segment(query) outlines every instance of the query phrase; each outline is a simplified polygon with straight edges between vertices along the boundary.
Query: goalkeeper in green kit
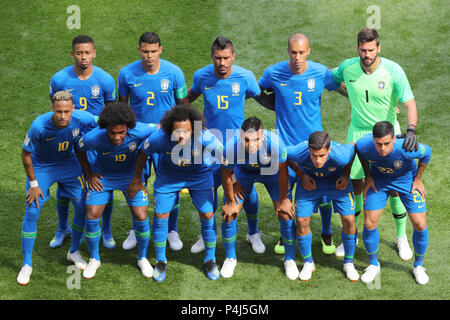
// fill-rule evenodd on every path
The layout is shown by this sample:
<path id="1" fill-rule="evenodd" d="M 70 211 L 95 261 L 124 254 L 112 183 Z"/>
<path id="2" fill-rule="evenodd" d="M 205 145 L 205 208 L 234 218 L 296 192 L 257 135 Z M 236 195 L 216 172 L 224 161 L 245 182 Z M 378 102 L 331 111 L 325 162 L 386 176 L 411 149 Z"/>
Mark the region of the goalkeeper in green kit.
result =
<path id="1" fill-rule="evenodd" d="M 380 121 L 387 121 L 396 127 L 396 134 L 400 134 L 400 128 L 397 121 L 396 107 L 399 99 L 404 106 L 407 116 L 408 126 L 404 141 L 403 148 L 408 151 L 417 150 L 416 128 L 417 124 L 417 107 L 408 80 L 403 70 L 397 63 L 378 56 L 381 49 L 378 32 L 374 29 L 366 29 L 359 31 L 357 42 L 357 49 L 360 57 L 345 60 L 336 68 L 332 72 L 335 82 L 345 82 L 351 107 L 351 120 L 348 131 L 347 142 L 355 142 L 364 135 L 371 132 L 374 124 Z M 393 214 L 397 233 L 397 245 L 401 260 L 408 260 L 412 258 L 413 254 L 409 246 L 406 234 L 406 210 L 397 194 L 393 192 L 388 200 Z M 355 219 L 356 225 L 363 206 L 363 186 L 364 172 L 359 160 L 356 155 L 351 171 L 351 178 L 354 189 L 356 204 Z M 342 244 L 336 250 L 336 256 L 343 256 L 344 252 Z"/>

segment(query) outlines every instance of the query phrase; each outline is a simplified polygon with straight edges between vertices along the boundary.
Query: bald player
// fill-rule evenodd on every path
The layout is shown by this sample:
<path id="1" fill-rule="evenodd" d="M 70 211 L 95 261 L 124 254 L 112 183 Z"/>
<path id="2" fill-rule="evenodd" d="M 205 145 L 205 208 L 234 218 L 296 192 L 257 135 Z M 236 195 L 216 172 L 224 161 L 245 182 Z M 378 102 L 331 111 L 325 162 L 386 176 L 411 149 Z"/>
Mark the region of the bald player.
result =
<path id="1" fill-rule="evenodd" d="M 276 113 L 276 127 L 282 140 L 286 146 L 293 146 L 309 139 L 310 134 L 316 131 L 323 131 L 321 120 L 321 96 L 325 88 L 330 91 L 338 90 L 340 94 L 345 94 L 339 83 L 335 82 L 330 70 L 325 66 L 307 59 L 311 51 L 307 36 L 301 33 L 295 33 L 289 37 L 287 51 L 291 59 L 268 66 L 259 82 L 262 92 L 259 98 L 255 98 L 260 104 Z M 322 221 L 322 235 L 323 253 L 333 254 L 335 249 L 331 236 L 331 204 L 323 198 L 320 207 Z M 289 170 L 291 187 L 296 182 L 296 176 L 294 170 Z M 282 238 L 275 248 L 275 252 L 283 254 Z M 268 93 L 273 91 L 275 98 Z"/>

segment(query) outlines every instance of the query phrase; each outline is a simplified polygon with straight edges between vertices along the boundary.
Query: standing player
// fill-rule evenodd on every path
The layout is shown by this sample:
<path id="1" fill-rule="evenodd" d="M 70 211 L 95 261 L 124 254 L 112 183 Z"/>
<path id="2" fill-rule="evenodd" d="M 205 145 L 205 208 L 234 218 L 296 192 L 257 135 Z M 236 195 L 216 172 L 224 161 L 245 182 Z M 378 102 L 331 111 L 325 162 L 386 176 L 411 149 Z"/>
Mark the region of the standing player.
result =
<path id="1" fill-rule="evenodd" d="M 81 35 L 73 38 L 71 55 L 74 60 L 74 64 L 63 69 L 58 72 L 51 78 L 50 85 L 50 99 L 56 91 L 67 91 L 71 93 L 73 97 L 75 108 L 87 111 L 97 117 L 105 105 L 116 100 L 116 90 L 114 78 L 99 67 L 93 65 L 93 60 L 96 56 L 96 52 L 93 39 L 86 35 Z M 71 230 L 67 223 L 69 211 L 69 200 L 59 197 L 59 188 L 56 195 L 57 201 L 57 208 L 59 219 L 59 225 L 54 238 L 50 243 L 50 247 L 58 247 L 62 245 L 65 238 L 71 234 Z M 115 242 L 112 235 L 110 222 L 113 203 L 112 198 L 110 203 L 105 209 L 102 224 L 102 234 L 104 246 L 108 248 L 115 248 Z M 88 159 L 94 161 L 96 155 L 88 151 Z"/>
<path id="2" fill-rule="evenodd" d="M 145 277 L 152 277 L 153 269 L 146 257 L 150 234 L 150 229 L 147 215 L 148 201 L 148 196 L 144 188 L 132 198 L 128 198 L 125 192 L 133 176 L 138 148 L 143 140 L 156 131 L 158 127 L 136 122 L 133 110 L 125 103 L 120 102 L 116 104 L 111 104 L 104 108 L 100 114 L 98 122 L 98 127 L 82 136 L 78 142 L 79 150 L 96 150 L 97 157 L 92 169 L 87 161 L 82 161 L 82 166 L 87 178 L 90 188 L 86 198 L 85 238 L 89 249 L 91 258 L 82 275 L 86 278 L 92 278 L 101 264 L 99 253 L 100 232 L 99 221 L 105 207 L 110 201 L 114 190 L 119 190 L 123 192 L 135 221 L 135 232 L 138 244 L 138 265 Z"/>
<path id="3" fill-rule="evenodd" d="M 396 121 L 396 107 L 399 99 L 404 106 L 407 114 L 408 126 L 403 147 L 408 151 L 412 151 L 417 148 L 416 132 L 417 120 L 417 107 L 408 80 L 403 70 L 397 63 L 378 56 L 381 49 L 378 32 L 373 29 L 363 29 L 357 35 L 357 48 L 359 56 L 342 62 L 332 73 L 336 82 L 345 82 L 351 107 L 351 120 L 348 130 L 347 142 L 355 142 L 360 138 L 371 131 L 375 123 L 379 121 L 388 121 L 394 125 Z M 389 198 L 390 207 L 393 214 L 397 232 L 397 243 L 400 259 L 405 260 L 410 260 L 413 254 L 409 246 L 406 234 L 406 211 L 398 195 Z M 362 196 L 364 173 L 359 160 L 356 156 L 351 172 L 351 177 L 354 188 L 356 203 L 356 225 L 363 205 L 363 200 Z M 336 250 L 337 255 L 342 250 Z"/>
<path id="4" fill-rule="evenodd" d="M 276 127 L 282 140 L 286 146 L 292 146 L 308 139 L 310 134 L 315 131 L 322 131 L 321 114 L 321 96 L 325 88 L 330 91 L 338 89 L 340 85 L 335 82 L 329 69 L 323 65 L 306 59 L 311 51 L 308 38 L 304 34 L 296 33 L 289 37 L 287 50 L 290 60 L 280 62 L 269 67 L 265 70 L 259 84 L 262 90 L 261 98 L 268 98 L 267 91 L 273 91 L 275 95 L 275 103 L 259 102 L 264 106 L 275 111 L 276 117 Z M 320 210 L 322 221 L 322 233 L 321 237 L 323 253 L 334 254 L 335 248 L 332 240 L 331 223 L 332 208 L 330 203 L 325 203 L 320 204 Z M 280 237 L 280 242 L 275 248 L 275 252 L 283 253 L 282 241 Z M 295 181 L 295 173 L 290 169 L 291 190 Z"/>
<path id="5" fill-rule="evenodd" d="M 422 175 L 431 158 L 431 147 L 419 143 L 417 151 L 407 152 L 403 147 L 406 139 L 395 138 L 393 125 L 387 121 L 382 121 L 375 124 L 372 134 L 368 134 L 357 141 L 356 146 L 358 155 L 365 173 L 365 181 L 363 195 L 365 199 L 364 210 L 364 220 L 363 241 L 370 260 L 370 264 L 361 277 L 362 282 L 371 283 L 380 272 L 380 265 L 378 261 L 378 246 L 379 242 L 378 223 L 391 191 L 397 191 L 405 206 L 414 229 L 412 238 L 415 254 L 413 273 L 418 284 L 424 285 L 430 280 L 423 267 L 423 261 L 429 239 L 426 221 L 426 192 L 422 180 Z M 414 160 L 418 158 L 418 166 Z"/>
<path id="6" fill-rule="evenodd" d="M 156 281 L 164 281 L 166 277 L 167 262 L 166 253 L 166 242 L 168 234 L 168 221 L 170 212 L 174 205 L 179 191 L 184 188 L 188 188 L 194 205 L 198 210 L 201 223 L 201 232 L 206 247 L 204 261 L 206 274 L 209 279 L 216 280 L 220 277 L 215 258 L 216 238 L 216 232 L 214 228 L 213 197 L 213 181 L 211 171 L 212 153 L 221 160 L 223 149 L 222 144 L 207 130 L 203 130 L 204 125 L 202 115 L 196 109 L 186 105 L 177 105 L 165 114 L 161 122 L 161 129 L 145 140 L 137 159 L 135 173 L 128 190 L 129 197 L 133 196 L 136 192 L 144 188 L 140 179 L 141 174 L 149 155 L 160 153 L 160 163 L 156 168 L 156 176 L 154 184 L 154 199 L 155 204 L 153 224 L 152 223 L 153 240 L 156 256 L 156 265 L 153 276 Z"/>
<path id="7" fill-rule="evenodd" d="M 252 72 L 234 64 L 235 54 L 232 42 L 224 37 L 217 37 L 212 45 L 211 52 L 212 64 L 198 70 L 194 73 L 192 86 L 189 90 L 188 97 L 190 103 L 196 100 L 199 96 L 203 94 L 204 108 L 204 115 L 207 127 L 224 145 L 229 137 L 233 138 L 236 130 L 240 129 L 244 119 L 244 105 L 247 98 L 258 96 L 261 91 Z M 253 250 L 257 253 L 262 253 L 266 250 L 257 229 L 258 218 L 258 197 L 254 187 L 244 203 L 248 224 L 248 232 L 247 239 L 252 245 Z M 213 169 L 214 187 L 214 213 L 218 206 L 217 190 L 221 184 L 220 165 L 215 165 Z M 191 251 L 196 253 L 205 249 L 202 237 L 192 246 Z"/>
<path id="8" fill-rule="evenodd" d="M 80 135 L 94 128 L 96 124 L 94 117 L 87 112 L 74 110 L 73 99 L 71 94 L 65 91 L 58 91 L 53 95 L 52 104 L 52 111 L 37 117 L 33 122 L 27 134 L 22 147 L 22 161 L 27 175 L 26 190 L 26 206 L 24 219 L 22 225 L 22 239 L 23 261 L 22 268 L 17 278 L 18 283 L 24 285 L 29 282 L 32 271 L 32 252 L 37 233 L 37 222 L 43 205 L 50 197 L 49 187 L 57 182 L 60 190 L 60 195 L 71 200 L 75 210 L 75 214 L 72 224 L 81 230 L 73 233 L 72 238 L 72 245 L 67 256 L 68 260 L 73 261 L 79 268 L 83 269 L 86 263 L 78 252 L 83 233 L 85 209 L 84 205 L 85 185 L 83 174 L 80 166 L 75 156 L 73 147 Z"/>
<path id="9" fill-rule="evenodd" d="M 228 141 L 224 150 L 224 156 L 227 160 L 222 169 L 223 186 L 226 199 L 223 209 L 223 215 L 222 232 L 225 250 L 225 260 L 220 274 L 225 278 L 231 277 L 237 264 L 235 245 L 237 233 L 237 218 L 243 203 L 235 200 L 236 186 L 233 186 L 232 176 L 234 171 L 237 182 L 235 182 L 243 188 L 246 198 L 254 187 L 254 183 L 259 182 L 264 184 L 274 204 L 275 212 L 280 224 L 280 231 L 285 243 L 285 254 L 284 263 L 286 276 L 293 281 L 298 277 L 299 272 L 295 262 L 295 233 L 294 214 L 290 198 L 289 179 L 286 155 L 286 150 L 283 143 L 275 133 L 264 130 L 262 122 L 257 117 L 250 117 L 244 121 L 240 135 Z"/>
<path id="10" fill-rule="evenodd" d="M 348 279 L 355 282 L 359 279 L 359 275 L 354 266 L 353 259 L 356 243 L 356 230 L 354 216 L 354 198 L 353 189 L 349 179 L 350 170 L 355 151 L 354 144 L 342 145 L 331 141 L 327 133 L 320 131 L 311 134 L 309 140 L 295 146 L 287 147 L 288 160 L 293 161 L 299 166 L 296 170 L 300 183 L 297 183 L 295 198 L 296 204 L 297 228 L 297 241 L 304 263 L 303 268 L 299 275 L 300 280 L 308 281 L 311 277 L 315 267 L 311 252 L 312 234 L 310 227 L 310 217 L 319 201 L 325 196 L 333 202 L 334 210 L 341 215 L 342 225 L 342 237 L 345 250 L 345 258 L 343 264 L 343 269 Z"/>
<path id="11" fill-rule="evenodd" d="M 139 45 L 137 49 L 141 59 L 130 64 L 121 70 L 119 74 L 119 83 L 118 88 L 119 100 L 129 104 L 136 114 L 137 121 L 145 123 L 159 123 L 164 113 L 178 103 L 183 103 L 188 104 L 187 93 L 187 89 L 183 72 L 179 67 L 166 60 L 160 58 L 163 49 L 160 38 L 156 33 L 150 32 L 144 32 L 139 39 Z M 177 221 L 179 202 L 179 196 L 177 196 L 177 200 L 175 205 L 171 212 L 169 226 L 169 243 L 172 250 L 181 250 L 183 245 L 177 232 Z M 133 248 L 136 244 L 133 220 L 133 227 L 128 238 L 123 242 L 123 248 L 127 250 Z M 158 165 L 158 155 L 154 155 L 151 157 L 155 171 Z M 148 173 L 146 173 L 147 179 L 150 174 L 150 168 Z"/>

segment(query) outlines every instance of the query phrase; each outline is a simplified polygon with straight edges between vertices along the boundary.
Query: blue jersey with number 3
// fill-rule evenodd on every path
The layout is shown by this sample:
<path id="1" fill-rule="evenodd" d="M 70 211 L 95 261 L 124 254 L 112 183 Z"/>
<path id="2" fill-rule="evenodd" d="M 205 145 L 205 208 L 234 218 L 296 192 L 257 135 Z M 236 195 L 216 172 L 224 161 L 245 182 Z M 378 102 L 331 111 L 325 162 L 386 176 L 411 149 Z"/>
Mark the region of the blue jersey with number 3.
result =
<path id="1" fill-rule="evenodd" d="M 279 131 L 280 137 L 287 146 L 295 145 L 308 139 L 310 134 L 316 131 L 322 131 L 321 116 L 321 96 L 325 88 L 329 90 L 335 90 L 339 87 L 338 83 L 334 82 L 331 72 L 328 68 L 323 65 L 311 61 L 307 61 L 308 65 L 303 74 L 299 75 L 294 74 L 290 69 L 288 61 L 283 61 L 267 68 L 259 81 L 259 85 L 265 89 L 273 89 L 275 96 L 276 127 Z"/>

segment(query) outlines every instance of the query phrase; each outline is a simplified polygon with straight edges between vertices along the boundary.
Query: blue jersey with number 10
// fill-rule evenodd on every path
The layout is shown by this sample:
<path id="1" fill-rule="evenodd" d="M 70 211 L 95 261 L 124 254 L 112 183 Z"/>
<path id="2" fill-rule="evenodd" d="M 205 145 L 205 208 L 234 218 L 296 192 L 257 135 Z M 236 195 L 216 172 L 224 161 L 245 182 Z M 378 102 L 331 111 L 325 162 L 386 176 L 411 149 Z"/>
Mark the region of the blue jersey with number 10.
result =
<path id="1" fill-rule="evenodd" d="M 322 131 L 321 116 L 321 96 L 325 88 L 329 90 L 336 90 L 340 85 L 334 82 L 331 72 L 328 68 L 323 65 L 311 61 L 307 61 L 308 65 L 303 74 L 297 75 L 292 72 L 289 66 L 289 61 L 283 61 L 267 68 L 259 81 L 259 85 L 265 89 L 273 89 L 275 94 L 276 127 L 279 131 L 280 137 L 287 146 L 295 145 L 303 141 L 308 140 L 310 134 L 316 131 Z"/>
<path id="2" fill-rule="evenodd" d="M 117 176 L 133 174 L 135 167 L 135 163 L 140 144 L 148 137 L 158 130 L 156 124 L 146 124 L 137 122 L 135 127 L 129 130 L 124 140 L 121 145 L 117 146 L 112 143 L 108 137 L 107 130 L 97 127 L 80 138 L 78 142 L 79 149 L 85 151 L 94 149 L 97 153 L 97 157 L 92 170 L 106 176 Z"/>

